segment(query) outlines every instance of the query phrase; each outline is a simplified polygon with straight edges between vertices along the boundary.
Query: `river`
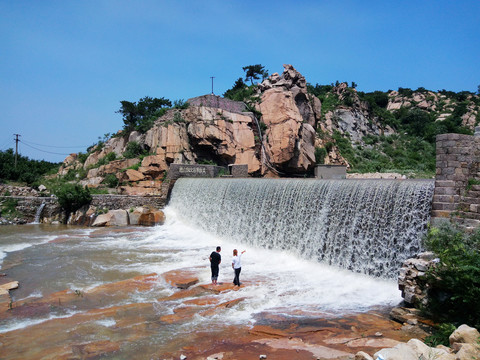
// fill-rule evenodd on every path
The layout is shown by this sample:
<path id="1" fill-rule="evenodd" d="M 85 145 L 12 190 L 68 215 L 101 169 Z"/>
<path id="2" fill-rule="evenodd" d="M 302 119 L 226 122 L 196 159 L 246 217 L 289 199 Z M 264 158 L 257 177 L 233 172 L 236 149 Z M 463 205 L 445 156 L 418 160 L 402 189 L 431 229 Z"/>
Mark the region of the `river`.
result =
<path id="1" fill-rule="evenodd" d="M 130 227 L 100 229 L 44 225 L 0 226 L 0 250 L 1 272 L 6 274 L 6 279 L 19 281 L 20 288 L 10 291 L 13 308 L 0 317 L 0 333 L 5 359 L 34 358 L 50 349 L 62 349 L 74 345 L 100 341 L 121 344 L 114 348 L 115 359 L 150 358 L 179 347 L 186 337 L 196 331 L 213 331 L 227 325 L 252 326 L 273 315 L 296 317 L 336 316 L 396 305 L 402 300 L 395 280 L 375 278 L 305 259 L 288 250 L 265 249 L 215 236 L 185 222 L 173 208 L 166 208 L 167 221 L 164 225 L 151 228 Z M 237 291 L 227 291 L 218 295 L 219 301 L 224 302 L 240 297 L 245 299 L 237 306 L 204 316 L 197 314 L 180 323 L 161 321 L 162 316 L 172 314 L 184 299 L 164 301 L 173 294 L 183 291 L 170 286 L 161 275 L 169 271 L 179 269 L 195 269 L 201 285 L 210 283 L 209 255 L 217 245 L 222 246 L 219 282 L 230 283 L 233 279 L 231 260 L 233 248 L 246 251 L 242 259 L 241 281 L 246 284 Z M 158 274 L 147 287 L 127 288 L 116 292 L 108 290 L 108 286 L 146 274 Z M 126 309 L 136 305 L 133 315 L 125 311 L 113 315 L 105 309 L 119 308 Z M 129 331 L 125 323 L 130 321 L 138 326 L 135 331 Z M 63 300 L 67 292 L 71 300 Z M 34 336 L 28 340 L 20 340 L 26 336 Z M 72 294 L 76 294 L 78 299 L 72 299 Z"/>

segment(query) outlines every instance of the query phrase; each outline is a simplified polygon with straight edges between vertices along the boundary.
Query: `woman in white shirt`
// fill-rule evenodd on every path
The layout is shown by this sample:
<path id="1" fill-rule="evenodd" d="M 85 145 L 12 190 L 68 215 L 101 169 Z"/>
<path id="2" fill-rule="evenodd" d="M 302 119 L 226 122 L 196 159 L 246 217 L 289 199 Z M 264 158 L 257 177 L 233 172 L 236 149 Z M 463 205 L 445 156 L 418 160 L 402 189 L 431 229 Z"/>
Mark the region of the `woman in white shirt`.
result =
<path id="1" fill-rule="evenodd" d="M 239 278 L 241 270 L 241 257 L 244 252 L 245 254 L 245 249 L 239 256 L 237 249 L 234 249 L 233 251 L 232 268 L 234 269 L 235 273 L 233 284 L 239 286 L 241 285 Z"/>

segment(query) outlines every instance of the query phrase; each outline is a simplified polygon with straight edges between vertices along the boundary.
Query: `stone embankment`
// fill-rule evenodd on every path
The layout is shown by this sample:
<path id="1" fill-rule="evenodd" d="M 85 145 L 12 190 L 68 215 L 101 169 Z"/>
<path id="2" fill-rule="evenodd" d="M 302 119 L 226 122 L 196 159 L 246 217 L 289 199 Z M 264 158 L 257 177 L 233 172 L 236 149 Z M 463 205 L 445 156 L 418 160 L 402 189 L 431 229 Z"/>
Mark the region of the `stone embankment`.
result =
<path id="1" fill-rule="evenodd" d="M 92 195 L 92 201 L 90 206 L 84 207 L 70 215 L 68 219 L 65 219 L 65 214 L 55 197 L 25 196 L 0 196 L 0 205 L 7 201 L 12 202 L 16 209 L 16 213 L 15 217 L 8 219 L 4 217 L 0 217 L 0 224 L 22 224 L 34 222 L 36 217 L 39 217 L 38 222 L 43 223 L 66 223 L 70 225 L 77 225 L 92 226 L 98 216 L 102 215 L 101 221 L 99 220 L 95 226 L 100 226 L 101 222 L 107 225 L 151 225 L 163 222 L 162 217 L 158 212 L 163 209 L 166 203 L 166 196 L 138 196 L 116 195 Z M 119 211 L 123 211 L 126 214 L 121 221 L 118 215 Z M 40 214 L 38 211 L 43 204 Z M 102 221 L 108 217 L 110 219 L 106 221 Z M 115 219 L 119 219 L 118 224 Z M 30 194 L 33 192 L 25 192 Z"/>

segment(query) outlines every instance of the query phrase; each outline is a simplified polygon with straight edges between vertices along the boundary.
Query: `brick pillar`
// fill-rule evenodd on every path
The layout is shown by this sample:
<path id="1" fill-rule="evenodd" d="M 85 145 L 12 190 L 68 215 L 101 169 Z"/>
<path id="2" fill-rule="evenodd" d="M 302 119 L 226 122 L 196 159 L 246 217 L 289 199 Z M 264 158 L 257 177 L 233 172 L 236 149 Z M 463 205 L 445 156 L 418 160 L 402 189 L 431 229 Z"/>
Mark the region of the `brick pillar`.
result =
<path id="1" fill-rule="evenodd" d="M 474 186 L 469 186 L 469 181 L 480 179 L 479 169 L 480 141 L 480 137 L 460 134 L 443 134 L 436 137 L 436 175 L 435 188 L 432 209 L 432 221 L 444 218 L 450 219 L 470 227 L 476 227 L 480 225 L 480 213 L 476 213 L 480 199 L 475 192 L 480 193 Z"/>

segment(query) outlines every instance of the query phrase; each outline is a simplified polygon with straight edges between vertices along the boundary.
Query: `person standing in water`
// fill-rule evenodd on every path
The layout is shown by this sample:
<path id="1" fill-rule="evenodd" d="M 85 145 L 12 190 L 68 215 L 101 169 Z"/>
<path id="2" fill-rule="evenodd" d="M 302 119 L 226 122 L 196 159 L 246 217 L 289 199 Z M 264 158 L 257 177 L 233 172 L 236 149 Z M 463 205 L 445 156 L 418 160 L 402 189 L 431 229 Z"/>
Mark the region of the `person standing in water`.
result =
<path id="1" fill-rule="evenodd" d="M 210 259 L 211 267 L 211 274 L 212 283 L 213 285 L 217 285 L 217 281 L 219 272 L 219 265 L 221 262 L 221 254 L 220 256 L 221 247 L 217 246 L 215 251 L 212 252 L 209 258 Z"/>
<path id="2" fill-rule="evenodd" d="M 242 251 L 242 252 L 239 256 L 237 249 L 234 249 L 233 252 L 232 267 L 235 271 L 235 275 L 233 283 L 234 285 L 239 286 L 241 285 L 239 278 L 241 270 L 241 257 L 246 251 L 247 250 Z"/>

